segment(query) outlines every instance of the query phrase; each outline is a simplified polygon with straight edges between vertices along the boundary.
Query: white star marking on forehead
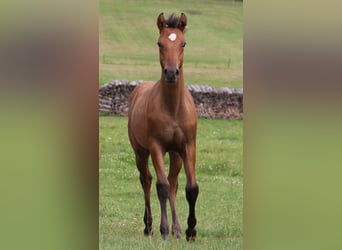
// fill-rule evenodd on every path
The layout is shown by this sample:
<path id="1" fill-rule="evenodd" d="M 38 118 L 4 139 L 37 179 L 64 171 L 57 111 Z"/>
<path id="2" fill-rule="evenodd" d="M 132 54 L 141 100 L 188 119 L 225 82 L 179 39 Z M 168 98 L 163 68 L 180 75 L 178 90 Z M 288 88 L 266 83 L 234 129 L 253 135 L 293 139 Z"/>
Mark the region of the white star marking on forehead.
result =
<path id="1" fill-rule="evenodd" d="M 168 37 L 170 41 L 175 41 L 177 37 L 175 33 L 171 33 Z"/>

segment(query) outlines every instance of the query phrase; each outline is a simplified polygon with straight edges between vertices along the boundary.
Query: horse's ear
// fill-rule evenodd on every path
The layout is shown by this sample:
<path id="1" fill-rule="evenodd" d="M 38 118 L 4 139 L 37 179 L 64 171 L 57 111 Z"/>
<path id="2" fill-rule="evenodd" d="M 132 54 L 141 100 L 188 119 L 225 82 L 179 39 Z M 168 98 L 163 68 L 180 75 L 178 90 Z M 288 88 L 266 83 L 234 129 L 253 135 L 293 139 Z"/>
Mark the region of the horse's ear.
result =
<path id="1" fill-rule="evenodd" d="M 162 13 L 160 13 L 157 19 L 157 25 L 158 27 L 160 32 L 161 32 L 163 28 L 167 27 L 166 22 L 164 16 L 164 14 Z"/>
<path id="2" fill-rule="evenodd" d="M 182 12 L 178 22 L 178 28 L 184 33 L 186 31 L 187 19 L 186 15 L 183 13 Z"/>

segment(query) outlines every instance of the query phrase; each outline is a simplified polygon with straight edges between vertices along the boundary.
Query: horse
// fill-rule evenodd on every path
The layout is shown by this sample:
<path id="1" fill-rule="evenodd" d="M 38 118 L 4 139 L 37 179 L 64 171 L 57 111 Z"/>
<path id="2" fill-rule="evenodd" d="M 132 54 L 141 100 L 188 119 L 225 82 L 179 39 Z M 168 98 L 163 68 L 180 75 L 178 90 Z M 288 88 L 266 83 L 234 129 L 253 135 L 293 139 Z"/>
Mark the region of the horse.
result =
<path id="1" fill-rule="evenodd" d="M 172 235 L 177 239 L 181 239 L 181 230 L 176 211 L 176 195 L 178 187 L 178 175 L 184 162 L 186 178 L 186 197 L 189 207 L 189 212 L 187 223 L 186 237 L 187 241 L 194 241 L 196 237 L 196 225 L 195 206 L 199 191 L 195 173 L 196 149 L 197 117 L 194 103 L 191 95 L 184 84 L 183 67 L 184 48 L 186 44 L 184 34 L 186 30 L 187 18 L 183 12 L 180 17 L 173 14 L 166 20 L 161 12 L 157 19 L 157 26 L 159 30 L 159 37 L 158 42 L 161 71 L 161 78 L 156 82 L 145 82 L 137 86 L 132 92 L 129 99 L 128 130 L 129 139 L 135 155 L 136 165 L 140 175 L 140 181 L 144 192 L 145 208 L 143 220 L 145 225 L 144 232 L 146 236 L 153 235 L 152 224 L 152 216 L 150 204 L 150 194 L 152 179 L 148 166 L 149 154 L 151 156 L 157 179 L 156 186 L 161 211 L 160 232 L 163 240 L 168 240 L 169 226 L 167 216 L 167 199 L 170 203 L 172 218 Z M 169 173 L 166 177 L 164 163 L 164 156 L 167 152 L 169 156 Z"/>

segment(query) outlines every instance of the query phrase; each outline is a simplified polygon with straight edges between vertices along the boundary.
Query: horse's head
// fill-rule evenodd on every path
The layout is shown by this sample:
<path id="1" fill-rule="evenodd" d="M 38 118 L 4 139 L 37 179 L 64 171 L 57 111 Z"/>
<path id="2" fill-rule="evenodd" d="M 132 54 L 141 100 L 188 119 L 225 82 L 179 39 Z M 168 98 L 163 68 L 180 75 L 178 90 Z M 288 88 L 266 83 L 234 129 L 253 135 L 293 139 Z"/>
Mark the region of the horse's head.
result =
<path id="1" fill-rule="evenodd" d="M 160 57 L 160 62 L 162 69 L 162 77 L 164 77 L 166 83 L 171 84 L 177 84 L 180 72 L 181 67 L 182 69 L 184 48 L 186 44 L 184 36 L 185 30 L 187 23 L 187 18 L 183 12 L 179 18 L 173 14 L 166 21 L 162 12 L 158 17 L 157 21 L 157 25 L 160 32 L 160 36 L 157 43 L 159 47 Z"/>

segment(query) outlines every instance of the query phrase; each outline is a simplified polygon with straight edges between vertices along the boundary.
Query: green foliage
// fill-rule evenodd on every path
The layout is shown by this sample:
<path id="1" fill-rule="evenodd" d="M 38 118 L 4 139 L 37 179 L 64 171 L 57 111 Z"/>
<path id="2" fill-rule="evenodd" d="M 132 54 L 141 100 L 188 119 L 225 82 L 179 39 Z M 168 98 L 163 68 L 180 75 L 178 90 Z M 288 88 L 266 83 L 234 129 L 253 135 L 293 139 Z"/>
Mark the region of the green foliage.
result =
<path id="1" fill-rule="evenodd" d="M 149 164 L 153 179 L 151 195 L 151 203 L 153 220 L 154 237 L 143 237 L 143 220 L 144 204 L 143 191 L 140 185 L 138 172 L 135 166 L 134 155 L 129 143 L 127 132 L 127 117 L 100 117 L 100 133 L 99 137 L 100 149 L 100 167 L 99 171 L 100 185 L 99 227 L 100 233 L 100 249 L 242 249 L 242 196 L 243 190 L 242 179 L 243 175 L 242 168 L 242 121 L 218 120 L 209 120 L 199 119 L 197 142 L 197 169 L 196 173 L 200 191 L 196 208 L 198 222 L 197 226 L 198 236 L 196 242 L 192 243 L 186 242 L 185 237 L 186 222 L 188 214 L 188 206 L 185 196 L 185 175 L 183 170 L 179 176 L 179 188 L 177 196 L 177 210 L 182 230 L 182 238 L 179 242 L 170 235 L 170 240 L 166 242 L 162 241 L 159 233 L 160 211 L 155 185 L 156 178 L 151 162 Z M 169 209 L 169 222 L 171 225 L 171 214 Z"/>
<path id="2" fill-rule="evenodd" d="M 215 87 L 242 87 L 242 4 L 234 1 L 167 1 L 149 0 L 141 2 L 126 0 L 110 1 L 100 0 L 100 39 L 99 43 L 100 61 L 100 84 L 116 79 L 141 80 L 158 80 L 160 76 L 160 70 L 158 50 L 156 44 L 159 34 L 156 25 L 156 18 L 160 12 L 164 12 L 166 17 L 174 12 L 179 15 L 182 11 L 188 16 L 188 30 L 186 34 L 187 43 L 184 62 L 185 83 L 192 84 L 209 85 Z"/>

